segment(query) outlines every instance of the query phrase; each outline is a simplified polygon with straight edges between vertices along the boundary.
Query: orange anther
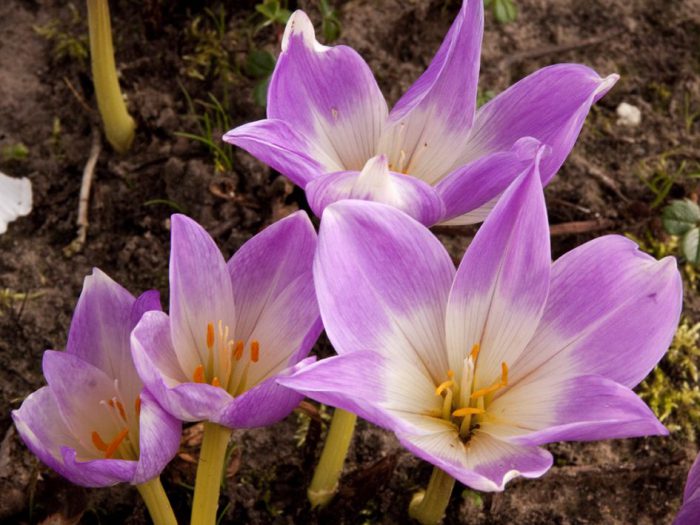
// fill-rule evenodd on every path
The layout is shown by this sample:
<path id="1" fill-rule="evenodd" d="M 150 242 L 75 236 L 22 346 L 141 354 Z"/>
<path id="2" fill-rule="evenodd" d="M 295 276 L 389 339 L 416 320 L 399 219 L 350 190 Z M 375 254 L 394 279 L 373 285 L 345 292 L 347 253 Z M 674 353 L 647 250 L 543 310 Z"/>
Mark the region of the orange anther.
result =
<path id="1" fill-rule="evenodd" d="M 212 380 L 211 383 L 212 386 L 216 387 L 220 387 L 221 385 L 219 378 L 215 376 Z"/>
<path id="2" fill-rule="evenodd" d="M 120 401 L 116 400 L 116 406 L 120 414 L 121 418 L 125 421 L 127 421 L 127 418 L 125 410 L 123 405 Z"/>
<path id="3" fill-rule="evenodd" d="M 259 359 L 260 346 L 258 341 L 254 339 L 251 343 L 251 360 L 253 363 L 257 363 Z"/>
<path id="4" fill-rule="evenodd" d="M 135 403 L 135 412 L 138 418 L 139 414 L 140 416 L 141 406 L 141 400 L 140 396 L 136 398 Z"/>
<path id="5" fill-rule="evenodd" d="M 233 353 L 233 355 L 236 360 L 240 360 L 242 358 L 244 349 L 244 342 L 240 340 L 236 342 L 235 347 Z"/>
<path id="6" fill-rule="evenodd" d="M 115 438 L 108 446 L 105 451 L 105 458 L 111 458 L 128 434 L 128 428 L 124 428 Z"/>
<path id="7" fill-rule="evenodd" d="M 205 382 L 204 371 L 204 366 L 200 364 L 195 369 L 193 375 L 193 381 L 196 383 L 201 383 Z"/>
<path id="8" fill-rule="evenodd" d="M 213 349 L 214 344 L 215 340 L 214 326 L 213 323 L 208 323 L 207 328 L 206 342 L 209 349 Z"/>
<path id="9" fill-rule="evenodd" d="M 479 343 L 475 343 L 472 347 L 470 354 L 471 357 L 473 362 L 476 362 L 478 355 L 480 351 L 480 345 Z"/>
<path id="10" fill-rule="evenodd" d="M 508 367 L 506 363 L 502 361 L 501 368 L 502 368 L 501 385 L 505 387 L 506 386 L 508 385 Z"/>
<path id="11" fill-rule="evenodd" d="M 91 438 L 94 445 L 97 449 L 104 452 L 108 449 L 108 445 L 103 441 L 98 433 L 99 432 L 93 431 L 91 435 Z"/>

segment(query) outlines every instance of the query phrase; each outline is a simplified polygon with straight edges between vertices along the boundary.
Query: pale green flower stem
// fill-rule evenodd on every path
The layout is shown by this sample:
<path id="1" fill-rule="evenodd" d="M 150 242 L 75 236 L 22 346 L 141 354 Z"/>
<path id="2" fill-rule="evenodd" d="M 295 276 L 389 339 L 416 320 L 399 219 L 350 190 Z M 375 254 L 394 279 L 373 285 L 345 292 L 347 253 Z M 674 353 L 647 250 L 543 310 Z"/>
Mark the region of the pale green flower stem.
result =
<path id="1" fill-rule="evenodd" d="M 232 430 L 217 424 L 205 421 L 203 438 L 196 477 L 192 513 L 191 525 L 216 525 L 218 503 L 226 453 Z"/>
<path id="2" fill-rule="evenodd" d="M 357 417 L 355 414 L 336 408 L 331 421 L 324 447 L 307 494 L 312 508 L 324 506 L 331 501 L 338 489 L 339 480 L 353 435 Z"/>
<path id="3" fill-rule="evenodd" d="M 455 481 L 451 476 L 438 468 L 434 467 L 428 486 L 425 492 L 420 492 L 415 495 L 409 507 L 409 515 L 414 519 L 423 525 L 438 525 L 442 521 L 452 493 Z"/>
<path id="4" fill-rule="evenodd" d="M 107 139 L 117 153 L 125 153 L 130 147 L 134 138 L 135 122 L 128 112 L 120 90 L 115 63 L 108 0 L 87 0 L 90 49 L 93 81 L 99 110 Z"/>
<path id="5" fill-rule="evenodd" d="M 154 525 L 177 525 L 177 521 L 168 498 L 164 490 L 159 477 L 157 477 L 141 484 L 135 485 L 145 503 Z"/>

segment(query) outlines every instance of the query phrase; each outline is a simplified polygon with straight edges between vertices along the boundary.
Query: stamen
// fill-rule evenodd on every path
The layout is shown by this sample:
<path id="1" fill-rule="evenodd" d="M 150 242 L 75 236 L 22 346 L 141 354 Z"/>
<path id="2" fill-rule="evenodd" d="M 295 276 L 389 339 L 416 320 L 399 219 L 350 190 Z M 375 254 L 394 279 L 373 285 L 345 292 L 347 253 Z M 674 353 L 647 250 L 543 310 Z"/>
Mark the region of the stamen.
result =
<path id="1" fill-rule="evenodd" d="M 115 438 L 108 446 L 104 452 L 107 459 L 111 458 L 128 434 L 128 428 L 124 428 Z"/>
<path id="2" fill-rule="evenodd" d="M 140 396 L 136 398 L 135 403 L 135 412 L 137 417 L 140 416 L 141 406 L 141 400 Z"/>
<path id="3" fill-rule="evenodd" d="M 211 385 L 215 387 L 220 387 L 221 385 L 219 378 L 215 376 L 212 380 Z"/>
<path id="4" fill-rule="evenodd" d="M 207 328 L 206 344 L 209 349 L 213 349 L 214 344 L 215 340 L 214 326 L 213 323 L 208 323 Z"/>
<path id="5" fill-rule="evenodd" d="M 200 364 L 195 369 L 193 375 L 193 381 L 196 383 L 201 383 L 205 382 L 204 371 L 204 366 Z"/>
<path id="6" fill-rule="evenodd" d="M 93 431 L 91 435 L 91 438 L 94 445 L 97 449 L 104 452 L 108 449 L 108 444 L 107 444 L 103 441 L 98 433 L 99 432 Z"/>
<path id="7" fill-rule="evenodd" d="M 470 354 L 471 357 L 473 362 L 475 363 L 479 354 L 480 350 L 480 345 L 479 343 L 475 343 L 472 347 Z"/>
<path id="8" fill-rule="evenodd" d="M 259 359 L 259 355 L 260 347 L 259 343 L 256 339 L 251 342 L 251 360 L 253 363 L 257 363 Z"/>
<path id="9" fill-rule="evenodd" d="M 115 399 L 114 402 L 120 414 L 121 418 L 125 421 L 127 421 L 126 413 L 123 405 L 120 401 Z"/>
<path id="10" fill-rule="evenodd" d="M 501 381 L 502 386 L 507 386 L 508 384 L 508 368 L 506 363 L 502 362 L 501 366 L 502 370 L 502 374 Z"/>
<path id="11" fill-rule="evenodd" d="M 440 396 L 444 392 L 453 386 L 454 386 L 454 381 L 450 379 L 442 383 L 437 387 L 435 391 L 435 395 Z"/>
<path id="12" fill-rule="evenodd" d="M 507 386 L 508 382 L 508 368 L 506 363 L 503 361 L 501 365 L 502 371 L 501 379 L 488 387 L 478 390 L 472 393 L 470 397 L 473 398 L 480 398 L 485 396 L 496 391 L 501 388 Z"/>
<path id="13" fill-rule="evenodd" d="M 233 352 L 233 356 L 237 361 L 241 359 L 243 355 L 244 347 L 244 342 L 240 340 L 235 343 L 235 348 Z"/>
<path id="14" fill-rule="evenodd" d="M 474 415 L 481 414 L 485 413 L 485 410 L 477 408 L 471 407 L 465 407 L 455 410 L 452 414 L 453 417 L 463 417 L 469 415 Z"/>

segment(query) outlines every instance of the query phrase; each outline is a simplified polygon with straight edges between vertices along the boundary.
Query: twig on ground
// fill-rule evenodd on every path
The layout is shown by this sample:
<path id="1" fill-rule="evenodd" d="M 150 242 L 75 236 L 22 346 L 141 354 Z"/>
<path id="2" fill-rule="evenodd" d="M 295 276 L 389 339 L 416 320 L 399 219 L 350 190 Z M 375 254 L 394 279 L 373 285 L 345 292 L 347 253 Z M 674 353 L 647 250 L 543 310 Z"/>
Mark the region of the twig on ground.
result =
<path id="1" fill-rule="evenodd" d="M 595 220 L 580 221 L 576 221 L 551 225 L 550 228 L 550 232 L 551 236 L 556 236 L 576 234 L 587 233 L 610 228 L 615 224 L 611 219 L 593 219 Z"/>
<path id="2" fill-rule="evenodd" d="M 570 43 L 558 45 L 537 48 L 520 52 L 505 56 L 502 61 L 505 65 L 509 65 L 515 63 L 525 60 L 566 52 L 583 48 L 600 44 L 604 42 L 618 37 L 623 31 L 617 30 L 602 35 L 593 37 Z"/>

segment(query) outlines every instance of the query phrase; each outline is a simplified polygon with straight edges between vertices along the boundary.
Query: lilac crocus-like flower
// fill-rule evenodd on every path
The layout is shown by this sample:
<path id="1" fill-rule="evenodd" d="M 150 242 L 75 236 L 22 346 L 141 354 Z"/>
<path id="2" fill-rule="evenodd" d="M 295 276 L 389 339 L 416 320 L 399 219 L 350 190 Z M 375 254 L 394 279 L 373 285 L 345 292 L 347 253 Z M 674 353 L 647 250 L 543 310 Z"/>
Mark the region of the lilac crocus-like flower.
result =
<path id="1" fill-rule="evenodd" d="M 312 280 L 312 262 L 316 247 L 316 233 L 306 213 L 297 212 L 267 228 L 244 244 L 227 263 L 211 238 L 201 226 L 183 215 L 173 215 L 170 269 L 170 313 L 150 312 L 144 315 L 132 335 L 134 360 L 140 376 L 153 394 L 170 413 L 185 421 L 207 420 L 231 428 L 242 428 L 266 425 L 281 420 L 301 401 L 302 396 L 277 384 L 275 378 L 297 364 L 301 366 L 315 359 L 306 357 L 322 328 Z"/>
<path id="2" fill-rule="evenodd" d="M 328 335 L 339 355 L 316 363 L 279 382 L 319 401 L 351 411 L 396 433 L 403 446 L 470 487 L 485 491 L 500 491 L 515 476 L 539 477 L 551 467 L 553 457 L 539 445 L 559 440 L 594 440 L 668 433 L 651 411 L 631 390 L 661 358 L 671 340 L 681 311 L 681 281 L 673 257 L 658 261 L 641 252 L 633 242 L 620 236 L 606 236 L 585 244 L 551 264 L 547 216 L 536 162 L 508 188 L 477 234 L 456 271 L 442 244 L 423 226 L 400 211 L 381 203 L 347 200 L 328 206 L 322 219 L 314 275 L 322 318 Z"/>
<path id="3" fill-rule="evenodd" d="M 43 358 L 43 371 L 48 384 L 30 395 L 12 415 L 19 434 L 33 453 L 47 465 L 74 483 L 89 487 L 101 487 L 123 482 L 139 485 L 157 476 L 177 452 L 180 440 L 181 423 L 163 410 L 143 387 L 132 362 L 129 340 L 131 331 L 145 311 L 161 309 L 157 292 L 146 292 L 137 299 L 99 270 L 95 269 L 92 275 L 87 277 L 71 323 L 66 352 L 47 350 Z"/>
<path id="4" fill-rule="evenodd" d="M 617 74 L 603 78 L 586 66 L 569 63 L 546 67 L 521 80 L 477 111 L 476 106 L 480 51 L 483 32 L 483 0 L 464 0 L 461 10 L 429 67 L 390 111 L 366 62 L 348 46 L 325 47 L 316 41 L 313 26 L 305 13 L 297 10 L 289 20 L 282 40 L 282 50 L 269 86 L 267 119 L 237 127 L 223 136 L 226 141 L 242 147 L 304 188 L 313 211 L 319 216 L 327 205 L 345 197 L 383 202 L 399 208 L 426 225 L 437 223 L 465 224 L 482 221 L 498 197 L 532 159 L 538 142 L 552 146 L 552 153 L 542 162 L 541 175 L 544 185 L 554 176 L 573 146 L 591 105 L 604 95 L 618 79 Z"/>
<path id="5" fill-rule="evenodd" d="M 700 521 L 700 455 L 698 455 L 689 473 L 684 493 L 683 504 L 672 525 L 697 525 Z"/>

